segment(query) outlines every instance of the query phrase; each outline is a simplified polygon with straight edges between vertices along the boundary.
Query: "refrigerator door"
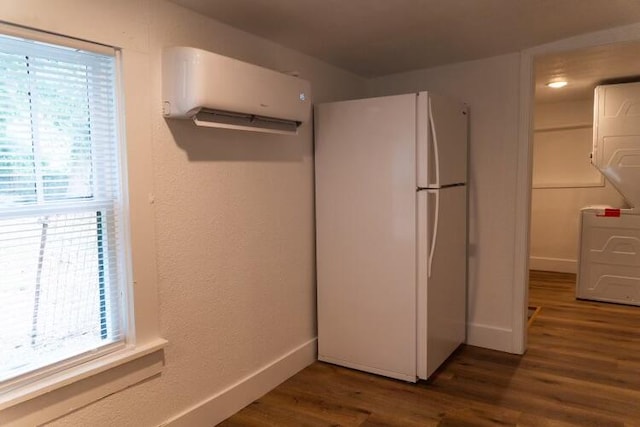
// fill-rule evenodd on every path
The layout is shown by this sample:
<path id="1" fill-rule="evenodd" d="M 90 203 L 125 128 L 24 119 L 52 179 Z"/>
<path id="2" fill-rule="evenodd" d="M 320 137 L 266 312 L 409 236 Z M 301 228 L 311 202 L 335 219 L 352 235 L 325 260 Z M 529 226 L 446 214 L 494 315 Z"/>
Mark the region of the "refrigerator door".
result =
<path id="1" fill-rule="evenodd" d="M 423 190 L 418 192 L 418 368 L 418 377 L 426 380 L 451 354 L 466 338 L 467 244 L 467 205 L 466 186 L 456 186 L 438 190 Z"/>
<path id="2" fill-rule="evenodd" d="M 324 104 L 315 107 L 315 135 L 318 320 L 319 360 L 409 381 L 416 381 L 416 205 L 415 160 L 416 94 Z"/>
<path id="3" fill-rule="evenodd" d="M 467 183 L 468 110 L 466 105 L 440 96 L 421 91 L 418 95 L 417 150 L 417 180 L 419 188 L 437 188 L 454 184 Z"/>

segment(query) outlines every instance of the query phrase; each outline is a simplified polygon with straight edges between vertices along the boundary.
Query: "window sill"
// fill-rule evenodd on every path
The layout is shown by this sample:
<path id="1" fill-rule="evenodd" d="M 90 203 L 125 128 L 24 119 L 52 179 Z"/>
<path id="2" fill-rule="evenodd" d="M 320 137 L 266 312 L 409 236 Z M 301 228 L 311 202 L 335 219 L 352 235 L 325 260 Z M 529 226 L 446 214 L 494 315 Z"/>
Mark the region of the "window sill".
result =
<path id="1" fill-rule="evenodd" d="M 0 395 L 0 419 L 4 425 L 13 425 L 38 424 L 49 421 L 88 404 L 160 373 L 164 364 L 164 357 L 161 351 L 167 344 L 166 340 L 159 338 L 150 342 L 125 348 L 96 359 L 6 392 Z"/>

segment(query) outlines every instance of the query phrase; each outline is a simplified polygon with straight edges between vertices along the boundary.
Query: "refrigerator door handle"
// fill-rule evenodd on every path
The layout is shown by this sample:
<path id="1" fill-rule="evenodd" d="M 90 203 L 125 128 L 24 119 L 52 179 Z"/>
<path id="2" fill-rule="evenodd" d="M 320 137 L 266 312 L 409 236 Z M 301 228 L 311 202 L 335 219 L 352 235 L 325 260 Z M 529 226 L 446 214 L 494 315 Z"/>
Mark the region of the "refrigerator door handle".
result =
<path id="1" fill-rule="evenodd" d="M 428 265 L 427 278 L 431 278 L 432 264 L 437 242 L 438 227 L 439 217 L 439 204 L 440 192 L 437 190 L 433 191 L 428 192 L 435 195 L 435 209 L 434 220 L 431 244 L 429 250 L 428 261 Z"/>
<path id="2" fill-rule="evenodd" d="M 434 120 L 432 111 L 431 98 L 429 98 L 428 103 L 428 116 L 432 138 L 432 142 L 434 154 L 435 177 L 435 181 L 434 185 L 438 188 L 440 184 L 439 161 L 438 143 L 437 139 Z"/>

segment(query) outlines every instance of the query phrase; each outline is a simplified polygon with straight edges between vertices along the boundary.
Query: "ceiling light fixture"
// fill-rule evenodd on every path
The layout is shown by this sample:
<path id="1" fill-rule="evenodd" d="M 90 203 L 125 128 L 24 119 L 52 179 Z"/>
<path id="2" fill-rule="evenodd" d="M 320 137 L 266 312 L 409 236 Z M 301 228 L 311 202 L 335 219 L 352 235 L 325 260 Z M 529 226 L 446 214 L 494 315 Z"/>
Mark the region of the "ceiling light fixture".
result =
<path id="1" fill-rule="evenodd" d="M 558 81 L 554 81 L 547 83 L 547 86 L 552 88 L 556 89 L 564 87 L 568 84 L 567 81 L 559 80 Z"/>

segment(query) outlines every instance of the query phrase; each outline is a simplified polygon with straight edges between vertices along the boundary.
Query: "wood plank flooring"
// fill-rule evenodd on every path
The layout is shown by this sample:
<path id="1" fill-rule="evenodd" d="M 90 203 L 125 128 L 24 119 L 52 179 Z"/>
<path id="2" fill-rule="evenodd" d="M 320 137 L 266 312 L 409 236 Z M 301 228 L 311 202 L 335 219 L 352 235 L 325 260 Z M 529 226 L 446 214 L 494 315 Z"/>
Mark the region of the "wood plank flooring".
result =
<path id="1" fill-rule="evenodd" d="M 532 272 L 530 283 L 530 305 L 542 307 L 529 328 L 528 350 L 523 357 L 469 346 L 462 346 L 438 373 L 428 382 L 410 384 L 318 362 L 305 369 L 221 424 L 226 427 L 241 426 L 519 426 L 527 427 L 604 426 L 640 426 L 640 307 L 574 300 L 575 275 L 554 273 Z"/>

